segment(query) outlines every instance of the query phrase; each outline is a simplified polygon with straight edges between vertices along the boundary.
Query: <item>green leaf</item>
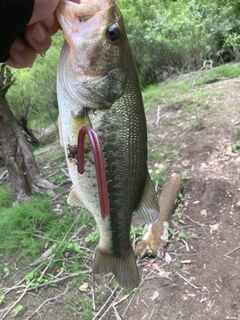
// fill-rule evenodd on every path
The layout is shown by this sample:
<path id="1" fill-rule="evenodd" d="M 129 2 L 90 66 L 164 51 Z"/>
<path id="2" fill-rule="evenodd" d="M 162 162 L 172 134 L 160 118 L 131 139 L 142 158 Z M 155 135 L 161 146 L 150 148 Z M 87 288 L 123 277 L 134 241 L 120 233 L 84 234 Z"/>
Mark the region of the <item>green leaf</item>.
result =
<path id="1" fill-rule="evenodd" d="M 23 307 L 22 305 L 18 305 L 17 307 L 13 309 L 14 317 L 16 316 L 22 311 Z"/>
<path id="2" fill-rule="evenodd" d="M 5 298 L 5 296 L 6 295 L 2 294 L 0 296 L 0 305 L 4 302 Z"/>

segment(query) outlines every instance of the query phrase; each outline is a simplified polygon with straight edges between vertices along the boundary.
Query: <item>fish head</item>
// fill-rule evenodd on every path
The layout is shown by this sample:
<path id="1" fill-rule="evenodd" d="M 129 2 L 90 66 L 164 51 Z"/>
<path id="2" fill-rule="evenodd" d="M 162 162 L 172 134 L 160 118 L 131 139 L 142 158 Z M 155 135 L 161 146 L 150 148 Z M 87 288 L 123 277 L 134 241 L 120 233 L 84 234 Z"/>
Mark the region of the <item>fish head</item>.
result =
<path id="1" fill-rule="evenodd" d="M 61 1 L 57 9 L 57 16 L 66 40 L 60 60 L 59 67 L 60 81 L 62 86 L 72 98 L 83 106 L 89 108 L 109 107 L 118 98 L 123 94 L 125 79 L 124 60 L 125 52 L 128 41 L 122 16 L 119 10 L 112 0 L 101 0 L 97 1 L 81 0 L 80 4 L 67 1 Z"/>

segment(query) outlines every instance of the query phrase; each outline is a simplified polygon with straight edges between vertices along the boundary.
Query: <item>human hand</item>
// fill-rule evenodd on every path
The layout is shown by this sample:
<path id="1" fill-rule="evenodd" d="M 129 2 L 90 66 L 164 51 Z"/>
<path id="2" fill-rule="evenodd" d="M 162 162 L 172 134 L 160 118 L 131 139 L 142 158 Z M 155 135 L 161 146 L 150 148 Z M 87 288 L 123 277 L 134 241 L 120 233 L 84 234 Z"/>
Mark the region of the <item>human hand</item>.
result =
<path id="1" fill-rule="evenodd" d="M 51 44 L 51 36 L 55 34 L 60 27 L 54 12 L 60 0 L 35 0 L 31 19 L 30 20 L 24 31 L 24 39 L 19 37 L 15 39 L 11 48 L 9 52 L 10 56 L 4 63 L 9 66 L 17 68 L 31 67 L 36 58 L 36 53 L 45 53 L 49 48 Z M 70 0 L 77 3 L 81 2 L 78 0 Z"/>

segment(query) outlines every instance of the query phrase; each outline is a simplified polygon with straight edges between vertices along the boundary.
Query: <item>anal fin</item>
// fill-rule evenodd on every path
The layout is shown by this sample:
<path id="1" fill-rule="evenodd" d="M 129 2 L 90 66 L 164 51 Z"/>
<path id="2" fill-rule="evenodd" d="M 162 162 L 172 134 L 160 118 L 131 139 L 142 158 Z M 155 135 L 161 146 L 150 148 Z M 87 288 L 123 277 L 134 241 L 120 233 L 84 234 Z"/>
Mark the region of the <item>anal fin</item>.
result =
<path id="1" fill-rule="evenodd" d="M 141 199 L 137 207 L 134 211 L 135 214 L 138 219 L 142 222 L 147 224 L 152 223 L 154 223 L 159 220 L 160 216 L 157 195 L 155 191 L 153 183 L 150 177 L 149 172 L 146 179 L 144 188 Z"/>
<path id="2" fill-rule="evenodd" d="M 67 199 L 67 203 L 71 206 L 85 207 L 82 201 L 78 196 L 76 193 L 74 188 L 72 188 L 69 195 Z"/>

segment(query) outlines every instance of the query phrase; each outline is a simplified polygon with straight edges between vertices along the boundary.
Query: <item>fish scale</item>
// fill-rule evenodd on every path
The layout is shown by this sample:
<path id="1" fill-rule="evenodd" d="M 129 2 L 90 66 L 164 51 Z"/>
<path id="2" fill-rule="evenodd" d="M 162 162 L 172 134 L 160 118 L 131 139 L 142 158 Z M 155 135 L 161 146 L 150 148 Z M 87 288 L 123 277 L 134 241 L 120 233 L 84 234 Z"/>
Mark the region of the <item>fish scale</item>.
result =
<path id="1" fill-rule="evenodd" d="M 93 214 L 100 232 L 100 240 L 95 252 L 92 268 L 94 273 L 114 273 L 118 282 L 124 287 L 129 288 L 136 287 L 139 283 L 139 277 L 135 258 L 130 241 L 130 231 L 133 212 L 145 223 L 152 223 L 159 218 L 159 210 L 156 194 L 148 172 L 147 163 L 147 136 L 146 121 L 139 82 L 135 65 L 124 27 L 123 19 L 119 10 L 112 0 L 102 0 L 93 2 L 85 0 L 83 5 L 65 1 L 60 3 L 57 12 L 58 19 L 63 31 L 66 40 L 60 57 L 57 80 L 57 88 L 59 107 L 60 136 L 65 151 L 70 177 L 73 183 L 73 188 L 67 201 L 71 205 L 84 206 Z M 94 157 L 93 153 L 88 143 L 84 147 L 84 173 L 80 174 L 77 167 L 77 158 L 71 150 L 78 150 L 78 134 L 85 125 L 89 126 L 98 136 L 101 142 L 105 166 L 107 190 L 110 215 L 106 216 L 101 214 Z"/>

